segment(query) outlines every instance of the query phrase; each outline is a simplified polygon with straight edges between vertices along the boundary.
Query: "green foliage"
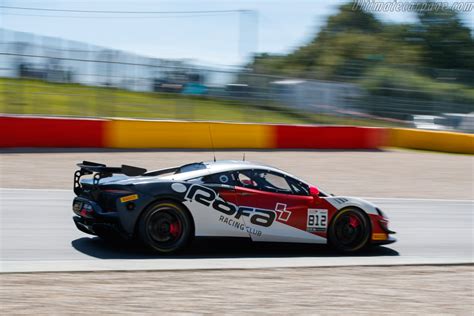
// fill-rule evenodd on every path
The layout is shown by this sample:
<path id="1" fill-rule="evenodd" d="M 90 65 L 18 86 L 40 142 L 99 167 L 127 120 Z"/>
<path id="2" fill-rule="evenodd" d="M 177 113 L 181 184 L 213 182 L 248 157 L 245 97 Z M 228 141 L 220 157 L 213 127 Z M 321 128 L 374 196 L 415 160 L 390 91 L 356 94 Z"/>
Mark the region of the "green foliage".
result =
<path id="1" fill-rule="evenodd" d="M 419 12 L 416 24 L 399 24 L 383 23 L 375 18 L 374 14 L 360 10 L 353 10 L 353 3 L 340 6 L 338 13 L 330 17 L 312 41 L 284 57 L 265 54 L 257 56 L 249 67 L 256 73 L 266 73 L 306 78 L 345 81 L 362 84 L 373 99 L 365 98 L 365 109 L 372 113 L 385 116 L 400 118 L 399 113 L 435 113 L 450 110 L 461 112 L 474 111 L 472 95 L 474 64 L 474 42 L 470 29 L 463 25 L 457 13 L 449 10 Z M 417 101 L 432 101 L 439 100 L 441 105 L 427 110 L 426 103 L 418 106 Z M 450 69 L 448 82 L 438 82 L 439 73 L 444 69 Z M 404 105 L 410 98 L 414 100 L 412 105 Z M 395 100 L 390 103 L 389 96 Z"/>
<path id="2" fill-rule="evenodd" d="M 474 71 L 474 42 L 469 28 L 463 26 L 457 13 L 449 10 L 435 11 L 423 11 L 418 14 L 418 22 L 413 24 L 385 24 L 377 20 L 373 14 L 359 10 L 353 10 L 351 3 L 341 6 L 337 14 L 328 18 L 326 24 L 310 43 L 299 48 L 286 56 L 278 56 L 263 54 L 256 56 L 250 67 L 257 73 L 267 73 L 289 75 L 312 78 L 356 80 L 366 74 L 367 70 L 380 64 L 389 65 L 406 65 L 429 68 L 469 69 Z"/>
<path id="3" fill-rule="evenodd" d="M 343 4 L 339 9 L 339 13 L 333 16 L 329 17 L 324 31 L 332 33 L 332 32 L 336 33 L 352 31 L 372 33 L 376 33 L 381 31 L 383 27 L 382 23 L 375 18 L 372 14 L 369 14 L 361 10 L 353 10 L 353 3 Z"/>
<path id="4" fill-rule="evenodd" d="M 418 42 L 410 40 L 412 26 L 404 24 L 399 25 L 383 24 L 370 13 L 358 10 L 352 10 L 352 3 L 341 6 L 339 13 L 328 18 L 327 23 L 310 43 L 285 56 L 277 56 L 266 54 L 256 56 L 253 63 L 250 67 L 257 73 L 266 73 L 288 75 L 309 78 L 337 80 L 355 80 L 365 74 L 367 70 L 379 64 L 392 64 L 415 65 L 420 64 L 423 57 L 422 46 Z"/>
<path id="5" fill-rule="evenodd" d="M 423 61 L 426 66 L 437 68 L 462 69 L 467 69 L 474 70 L 474 41 L 471 35 L 471 30 L 467 27 L 463 26 L 459 18 L 457 13 L 451 10 L 444 10 L 440 11 L 423 11 L 418 14 L 418 18 L 420 22 L 417 26 L 416 32 L 412 35 L 419 40 L 423 48 Z"/>

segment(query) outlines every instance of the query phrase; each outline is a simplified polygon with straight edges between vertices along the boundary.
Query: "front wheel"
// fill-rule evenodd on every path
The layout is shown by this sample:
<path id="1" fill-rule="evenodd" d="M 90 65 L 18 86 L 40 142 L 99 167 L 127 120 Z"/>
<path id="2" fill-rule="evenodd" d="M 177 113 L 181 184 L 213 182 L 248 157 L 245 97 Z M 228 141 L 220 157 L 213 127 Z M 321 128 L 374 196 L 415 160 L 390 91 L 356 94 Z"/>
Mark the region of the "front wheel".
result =
<path id="1" fill-rule="evenodd" d="M 172 201 L 160 201 L 149 207 L 141 217 L 139 223 L 139 235 L 141 240 L 152 249 L 161 253 L 168 253 L 175 252 L 184 248 L 188 243 L 192 236 L 192 225 L 191 218 L 187 210 L 181 205 Z"/>
<path id="2" fill-rule="evenodd" d="M 368 243 L 371 229 L 369 221 L 364 213 L 358 209 L 352 208 L 348 208 L 342 210 L 335 215 L 329 230 L 329 242 L 338 250 L 344 252 L 355 252 L 365 247 Z"/>

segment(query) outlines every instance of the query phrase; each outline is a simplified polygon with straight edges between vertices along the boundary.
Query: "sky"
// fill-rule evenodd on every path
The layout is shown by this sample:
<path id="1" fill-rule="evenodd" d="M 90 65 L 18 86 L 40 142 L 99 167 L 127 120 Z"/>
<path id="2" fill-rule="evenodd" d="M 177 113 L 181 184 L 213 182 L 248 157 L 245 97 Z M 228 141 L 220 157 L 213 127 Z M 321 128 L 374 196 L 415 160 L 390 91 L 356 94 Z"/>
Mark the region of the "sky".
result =
<path id="1" fill-rule="evenodd" d="M 196 63 L 211 66 L 238 65 L 244 63 L 253 51 L 283 54 L 288 52 L 312 39 L 327 17 L 336 12 L 339 5 L 349 1 L 345 0 L 213 0 L 137 0 L 133 1 L 115 0 L 75 0 L 63 1 L 41 0 L 0 0 L 0 5 L 7 6 L 81 10 L 134 11 L 190 11 L 221 10 L 252 10 L 248 13 L 233 12 L 214 14 L 195 14 L 191 16 L 185 16 L 178 14 L 158 15 L 136 14 L 131 15 L 123 14 L 45 12 L 4 9 L 0 8 L 0 27 L 10 29 L 90 43 L 100 46 L 132 52 L 151 57 L 174 59 L 188 59 Z M 409 13 L 382 13 L 376 15 L 384 21 L 396 22 L 410 22 L 414 20 L 414 15 Z M 463 19 L 469 27 L 473 28 L 473 13 L 463 15 Z"/>

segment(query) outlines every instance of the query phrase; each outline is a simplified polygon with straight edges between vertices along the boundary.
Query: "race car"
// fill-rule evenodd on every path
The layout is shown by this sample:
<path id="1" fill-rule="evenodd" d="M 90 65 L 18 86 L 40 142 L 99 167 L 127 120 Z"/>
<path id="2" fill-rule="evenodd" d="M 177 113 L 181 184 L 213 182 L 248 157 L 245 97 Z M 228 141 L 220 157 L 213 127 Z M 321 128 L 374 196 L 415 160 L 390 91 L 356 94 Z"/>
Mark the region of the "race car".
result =
<path id="1" fill-rule="evenodd" d="M 79 164 L 80 169 L 74 173 L 74 191 L 77 196 L 73 199 L 74 222 L 78 229 L 86 233 L 108 239 L 137 239 L 156 252 L 167 253 L 179 251 L 188 245 L 193 238 L 202 236 L 247 238 L 255 242 L 274 242 L 328 244 L 341 252 L 355 252 L 371 245 L 389 244 L 395 241 L 388 226 L 388 218 L 379 208 L 367 201 L 358 198 L 329 195 L 308 183 L 279 169 L 258 163 L 226 160 L 222 161 L 198 162 L 175 167 L 151 171 L 134 166 L 109 167 L 104 164 L 85 161 Z"/>

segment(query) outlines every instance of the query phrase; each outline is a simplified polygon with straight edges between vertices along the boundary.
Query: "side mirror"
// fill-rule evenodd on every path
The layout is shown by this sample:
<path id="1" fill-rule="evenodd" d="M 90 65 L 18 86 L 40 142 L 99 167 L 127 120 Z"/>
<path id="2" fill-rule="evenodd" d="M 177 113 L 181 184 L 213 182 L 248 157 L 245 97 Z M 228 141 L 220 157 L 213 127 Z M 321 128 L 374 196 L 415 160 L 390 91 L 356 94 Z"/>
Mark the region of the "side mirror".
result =
<path id="1" fill-rule="evenodd" d="M 319 190 L 315 187 L 310 187 L 310 195 L 314 197 L 318 197 L 319 195 Z"/>

